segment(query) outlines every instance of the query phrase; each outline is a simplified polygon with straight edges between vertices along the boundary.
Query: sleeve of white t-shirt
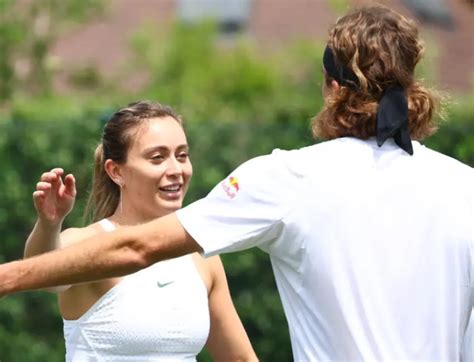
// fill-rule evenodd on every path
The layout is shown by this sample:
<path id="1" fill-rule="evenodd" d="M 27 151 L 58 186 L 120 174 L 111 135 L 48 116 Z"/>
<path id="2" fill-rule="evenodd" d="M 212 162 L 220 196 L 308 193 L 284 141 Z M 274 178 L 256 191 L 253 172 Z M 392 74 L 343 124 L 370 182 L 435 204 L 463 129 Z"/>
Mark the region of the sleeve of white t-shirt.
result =
<path id="1" fill-rule="evenodd" d="M 275 150 L 272 154 L 255 158 L 244 163 L 223 180 L 204 198 L 195 202 L 176 212 L 178 218 L 185 229 L 203 249 L 205 255 L 210 255 L 246 249 L 256 246 L 264 249 L 280 235 L 283 226 L 282 219 L 290 212 L 298 186 L 298 176 L 291 171 L 287 164 L 287 156 L 290 151 Z"/>

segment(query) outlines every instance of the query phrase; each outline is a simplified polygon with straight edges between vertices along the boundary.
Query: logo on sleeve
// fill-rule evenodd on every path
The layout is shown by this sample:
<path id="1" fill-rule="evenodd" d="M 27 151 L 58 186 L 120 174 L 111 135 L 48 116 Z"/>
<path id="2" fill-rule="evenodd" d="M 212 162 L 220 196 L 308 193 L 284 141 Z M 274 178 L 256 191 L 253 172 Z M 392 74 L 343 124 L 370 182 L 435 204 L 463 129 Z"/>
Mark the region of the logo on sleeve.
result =
<path id="1" fill-rule="evenodd" d="M 238 181 L 236 177 L 230 176 L 230 177 L 226 179 L 221 183 L 224 191 L 229 198 L 232 199 L 236 196 L 239 190 L 239 185 Z"/>

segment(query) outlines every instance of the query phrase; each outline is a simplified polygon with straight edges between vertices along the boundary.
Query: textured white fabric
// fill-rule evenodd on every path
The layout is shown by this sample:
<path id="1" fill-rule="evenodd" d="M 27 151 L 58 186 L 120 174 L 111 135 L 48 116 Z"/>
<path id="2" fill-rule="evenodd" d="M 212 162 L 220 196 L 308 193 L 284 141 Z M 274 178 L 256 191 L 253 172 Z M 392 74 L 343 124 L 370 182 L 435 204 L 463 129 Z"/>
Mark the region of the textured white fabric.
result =
<path id="1" fill-rule="evenodd" d="M 115 362 L 146 361 L 194 361 L 206 342 L 208 336 L 210 323 L 208 305 L 207 290 L 196 268 L 192 257 L 188 255 L 177 259 L 161 262 L 141 271 L 125 277 L 96 302 L 79 320 L 64 320 L 64 333 L 66 345 L 66 361 L 82 362 L 87 361 L 111 361 Z M 110 225 L 106 221 L 101 222 L 105 230 L 111 230 Z"/>
<path id="2" fill-rule="evenodd" d="M 414 142 L 414 156 L 409 156 L 390 139 L 379 149 L 374 139 L 364 141 L 347 137 L 292 151 L 275 151 L 270 155 L 259 157 L 244 163 L 204 198 L 177 212 L 179 220 L 208 255 L 258 246 L 269 254 L 290 330 L 294 358 L 298 361 L 459 361 L 467 322 L 474 301 L 474 174 L 472 168 Z"/>

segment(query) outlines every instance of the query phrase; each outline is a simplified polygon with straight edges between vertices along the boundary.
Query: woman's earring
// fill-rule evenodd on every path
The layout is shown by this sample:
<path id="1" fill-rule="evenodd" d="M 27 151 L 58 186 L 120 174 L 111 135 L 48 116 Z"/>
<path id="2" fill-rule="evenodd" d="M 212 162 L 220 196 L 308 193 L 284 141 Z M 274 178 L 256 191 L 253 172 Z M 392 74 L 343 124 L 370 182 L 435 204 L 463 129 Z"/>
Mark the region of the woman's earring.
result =
<path id="1" fill-rule="evenodd" d="M 123 206 L 122 202 L 123 196 L 122 198 L 123 190 L 123 186 L 122 182 L 119 182 L 118 184 L 120 189 L 119 204 L 120 212 L 122 215 L 123 211 Z"/>

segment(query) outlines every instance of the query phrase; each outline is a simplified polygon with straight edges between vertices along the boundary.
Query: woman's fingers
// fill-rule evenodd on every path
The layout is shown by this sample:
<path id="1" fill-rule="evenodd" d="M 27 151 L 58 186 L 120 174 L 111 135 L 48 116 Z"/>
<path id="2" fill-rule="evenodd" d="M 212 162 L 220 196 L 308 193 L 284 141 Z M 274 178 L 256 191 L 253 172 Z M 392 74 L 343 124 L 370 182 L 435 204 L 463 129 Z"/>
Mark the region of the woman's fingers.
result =
<path id="1" fill-rule="evenodd" d="M 45 195 L 45 192 L 43 191 L 37 191 L 33 192 L 33 202 L 35 207 L 39 214 L 40 212 L 41 214 L 43 207 Z"/>
<path id="2" fill-rule="evenodd" d="M 41 175 L 40 180 L 46 182 L 53 182 L 57 180 L 60 175 L 59 175 L 55 172 L 47 171 L 49 172 L 45 172 Z"/>
<path id="3" fill-rule="evenodd" d="M 62 176 L 65 171 L 61 168 L 55 168 L 50 171 L 46 172 L 41 175 L 40 180 L 37 184 L 37 190 L 51 190 L 57 195 L 63 194 L 62 188 L 63 184 Z M 69 183 L 68 187 L 65 191 L 70 195 L 75 196 L 75 184 L 73 176 L 68 176 L 69 179 L 72 177 L 72 180 L 69 180 Z"/>
<path id="4" fill-rule="evenodd" d="M 64 191 L 66 194 L 72 197 L 75 197 L 76 195 L 75 177 L 71 174 L 67 174 L 64 180 L 64 187 L 65 185 Z"/>
<path id="5" fill-rule="evenodd" d="M 41 191 L 49 191 L 52 187 L 51 183 L 42 181 L 41 181 L 36 184 L 36 190 Z"/>
<path id="6" fill-rule="evenodd" d="M 61 168 L 53 168 L 50 172 L 54 173 L 59 176 L 62 176 L 64 172 L 65 171 Z"/>
<path id="7" fill-rule="evenodd" d="M 36 191 L 34 192 L 33 193 L 33 199 L 36 200 L 43 198 L 45 194 L 44 191 Z"/>

